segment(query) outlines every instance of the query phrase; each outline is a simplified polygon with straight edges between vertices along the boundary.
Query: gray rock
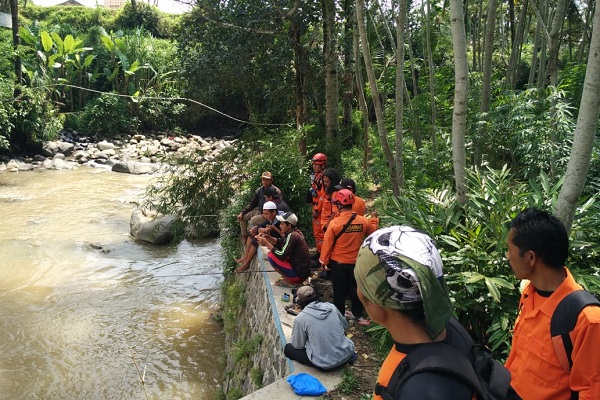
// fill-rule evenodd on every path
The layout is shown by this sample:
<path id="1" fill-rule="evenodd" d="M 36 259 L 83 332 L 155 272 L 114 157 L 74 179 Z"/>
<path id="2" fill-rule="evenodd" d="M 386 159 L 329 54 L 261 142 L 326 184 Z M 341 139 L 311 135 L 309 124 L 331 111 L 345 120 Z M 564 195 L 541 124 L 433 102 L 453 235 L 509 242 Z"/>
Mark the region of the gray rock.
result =
<path id="1" fill-rule="evenodd" d="M 112 143 L 105 141 L 100 141 L 102 142 L 97 143 L 96 147 L 100 150 L 103 151 L 103 150 L 114 149 L 115 147 L 116 146 Z"/>
<path id="2" fill-rule="evenodd" d="M 128 161 L 126 162 L 118 162 L 113 165 L 112 171 L 117 172 L 135 174 L 151 174 L 155 172 L 159 169 L 159 165 L 150 163 L 137 162 L 133 161 Z"/>
<path id="3" fill-rule="evenodd" d="M 170 242 L 175 237 L 171 231 L 172 228 L 177 219 L 177 215 L 152 215 L 144 210 L 137 208 L 133 212 L 130 221 L 130 233 L 135 239 L 155 244 L 161 244 Z"/>
<path id="4" fill-rule="evenodd" d="M 57 142 L 57 146 L 59 153 L 61 153 L 68 157 L 72 155 L 74 151 L 75 147 L 72 143 L 64 142 Z"/>

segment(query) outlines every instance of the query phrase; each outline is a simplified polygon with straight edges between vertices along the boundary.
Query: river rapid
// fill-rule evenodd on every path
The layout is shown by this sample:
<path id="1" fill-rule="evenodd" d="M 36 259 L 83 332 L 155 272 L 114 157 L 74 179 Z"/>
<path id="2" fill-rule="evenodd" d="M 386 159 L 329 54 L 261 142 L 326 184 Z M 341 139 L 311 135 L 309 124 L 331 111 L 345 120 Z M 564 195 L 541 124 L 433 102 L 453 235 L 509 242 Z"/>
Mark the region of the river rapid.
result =
<path id="1" fill-rule="evenodd" d="M 211 318 L 219 300 L 222 264 L 218 240 L 184 241 L 172 245 L 160 246 L 138 243 L 129 236 L 129 220 L 135 202 L 153 177 L 123 174 L 83 166 L 72 170 L 46 170 L 0 174 L 0 399 L 211 399 L 220 387 L 222 368 L 218 361 L 224 346 L 222 327 Z"/>

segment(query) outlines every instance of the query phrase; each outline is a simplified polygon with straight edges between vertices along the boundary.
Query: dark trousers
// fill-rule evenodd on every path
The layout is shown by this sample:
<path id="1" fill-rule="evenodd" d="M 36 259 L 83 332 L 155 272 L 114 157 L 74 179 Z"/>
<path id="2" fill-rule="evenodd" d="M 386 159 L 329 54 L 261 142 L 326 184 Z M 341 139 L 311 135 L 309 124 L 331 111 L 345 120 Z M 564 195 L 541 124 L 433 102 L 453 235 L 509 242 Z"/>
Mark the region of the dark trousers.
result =
<path id="1" fill-rule="evenodd" d="M 355 264 L 345 264 L 330 260 L 329 267 L 331 271 L 331 278 L 333 290 L 333 303 L 343 316 L 345 312 L 345 300 L 347 296 L 350 297 L 351 303 L 351 311 L 356 318 L 362 317 L 364 308 L 357 294 L 357 283 L 354 276 L 354 272 Z"/>
<path id="2" fill-rule="evenodd" d="M 296 361 L 304 365 L 316 368 L 323 372 L 331 372 L 339 369 L 343 367 L 346 363 L 342 363 L 341 365 L 331 368 L 322 368 L 315 365 L 311 362 L 307 355 L 305 348 L 299 349 L 294 348 L 289 342 L 284 348 L 284 355 L 288 358 L 292 360 Z"/>

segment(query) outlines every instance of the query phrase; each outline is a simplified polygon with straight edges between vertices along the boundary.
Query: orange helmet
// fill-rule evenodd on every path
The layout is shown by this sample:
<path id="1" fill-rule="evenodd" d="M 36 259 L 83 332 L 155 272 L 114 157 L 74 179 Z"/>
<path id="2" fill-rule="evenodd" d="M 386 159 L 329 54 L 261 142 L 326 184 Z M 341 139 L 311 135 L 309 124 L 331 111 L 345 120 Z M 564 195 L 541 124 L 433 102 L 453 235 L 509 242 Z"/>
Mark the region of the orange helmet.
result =
<path id="1" fill-rule="evenodd" d="M 347 189 L 340 189 L 337 193 L 334 202 L 339 204 L 343 206 L 353 205 L 355 201 L 355 197 L 351 190 Z"/>
<path id="2" fill-rule="evenodd" d="M 322 165 L 328 164 L 327 163 L 327 157 L 325 154 L 321 153 L 318 153 L 313 156 L 312 161 L 313 164 Z"/>

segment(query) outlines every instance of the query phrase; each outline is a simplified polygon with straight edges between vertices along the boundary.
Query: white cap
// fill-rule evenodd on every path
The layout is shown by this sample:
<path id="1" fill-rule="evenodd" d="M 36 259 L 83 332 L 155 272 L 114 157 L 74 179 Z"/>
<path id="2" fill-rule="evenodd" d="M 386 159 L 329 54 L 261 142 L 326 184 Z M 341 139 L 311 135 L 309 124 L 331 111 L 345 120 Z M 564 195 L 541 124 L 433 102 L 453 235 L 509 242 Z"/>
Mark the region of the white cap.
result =
<path id="1" fill-rule="evenodd" d="M 271 201 L 266 201 L 263 206 L 263 210 L 277 210 L 277 207 L 275 203 Z"/>
<path id="2" fill-rule="evenodd" d="M 296 215 L 292 212 L 287 212 L 282 215 L 277 215 L 277 220 L 287 222 L 295 226 L 297 225 L 298 221 L 298 219 Z"/>

